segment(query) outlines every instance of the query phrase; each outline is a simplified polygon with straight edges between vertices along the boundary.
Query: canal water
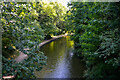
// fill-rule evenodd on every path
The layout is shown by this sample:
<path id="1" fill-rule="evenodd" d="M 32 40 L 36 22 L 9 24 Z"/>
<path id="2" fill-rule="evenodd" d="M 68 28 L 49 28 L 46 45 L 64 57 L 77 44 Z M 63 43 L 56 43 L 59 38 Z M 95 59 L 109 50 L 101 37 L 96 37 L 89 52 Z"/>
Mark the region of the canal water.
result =
<path id="1" fill-rule="evenodd" d="M 66 36 L 51 42 L 47 44 L 46 44 L 39 49 L 43 52 L 44 52 L 44 53 L 47 57 L 48 58 L 47 61 L 47 65 L 43 67 L 44 68 L 40 71 L 35 72 L 36 77 L 39 78 L 81 78 L 83 76 L 85 68 L 85 65 L 81 59 L 75 56 L 73 56 L 74 44 L 74 42 L 70 40 L 70 36 Z"/>

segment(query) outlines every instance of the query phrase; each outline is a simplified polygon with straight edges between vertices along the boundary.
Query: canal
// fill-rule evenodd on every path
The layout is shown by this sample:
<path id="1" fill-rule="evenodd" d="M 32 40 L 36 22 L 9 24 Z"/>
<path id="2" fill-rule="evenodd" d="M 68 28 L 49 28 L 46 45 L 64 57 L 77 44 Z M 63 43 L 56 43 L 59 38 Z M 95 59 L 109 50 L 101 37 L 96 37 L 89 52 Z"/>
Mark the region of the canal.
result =
<path id="1" fill-rule="evenodd" d="M 47 61 L 47 65 L 43 67 L 44 68 L 40 71 L 35 72 L 36 77 L 39 78 L 81 78 L 83 76 L 85 68 L 85 65 L 81 59 L 75 56 L 73 56 L 74 44 L 74 42 L 70 40 L 70 36 L 66 36 L 51 42 L 47 44 L 46 44 L 39 49 L 43 52 L 44 52 L 44 53 L 47 57 L 48 58 Z"/>

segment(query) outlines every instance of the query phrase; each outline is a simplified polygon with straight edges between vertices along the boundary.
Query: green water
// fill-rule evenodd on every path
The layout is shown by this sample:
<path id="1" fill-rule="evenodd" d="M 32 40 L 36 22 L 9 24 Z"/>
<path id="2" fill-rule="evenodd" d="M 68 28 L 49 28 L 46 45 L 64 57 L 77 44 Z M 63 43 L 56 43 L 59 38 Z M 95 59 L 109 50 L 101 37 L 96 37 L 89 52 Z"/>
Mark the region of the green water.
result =
<path id="1" fill-rule="evenodd" d="M 72 41 L 70 41 L 70 37 L 68 35 L 67 37 L 63 37 L 45 45 L 40 48 L 40 50 L 44 52 L 48 59 L 47 60 L 47 66 L 44 67 L 41 71 L 35 72 L 36 76 L 36 77 L 41 78 L 79 78 L 83 76 L 85 68 L 85 66 L 81 60 L 82 59 L 77 58 L 79 57 L 73 56 L 74 44 L 74 42 Z"/>

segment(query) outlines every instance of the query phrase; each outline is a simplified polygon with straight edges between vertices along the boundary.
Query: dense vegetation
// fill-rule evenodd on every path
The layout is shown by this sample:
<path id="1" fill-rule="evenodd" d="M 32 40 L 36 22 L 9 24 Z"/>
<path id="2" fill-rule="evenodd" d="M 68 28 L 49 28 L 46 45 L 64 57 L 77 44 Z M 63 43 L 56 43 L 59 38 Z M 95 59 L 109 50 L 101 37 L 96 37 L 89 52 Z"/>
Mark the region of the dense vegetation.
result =
<path id="1" fill-rule="evenodd" d="M 66 19 L 67 23 L 67 30 L 69 30 L 71 32 L 75 32 L 74 36 L 71 38 L 74 40 L 75 46 L 75 55 L 79 56 L 85 60 L 87 68 L 85 75 L 86 79 L 91 80 L 114 80 L 112 79 L 116 80 L 119 79 L 120 73 L 120 14 L 119 16 L 120 10 L 120 3 L 107 3 L 109 2 L 104 3 L 100 3 L 94 2 L 95 3 L 79 2 L 72 2 L 70 3 L 69 4 L 70 9 L 67 13 Z"/>
<path id="2" fill-rule="evenodd" d="M 43 41 L 46 36 L 49 35 L 49 36 L 54 35 L 59 35 L 55 33 L 62 33 L 64 24 L 64 20 L 63 20 L 66 8 L 60 4 L 56 2 L 52 2 L 48 3 L 44 2 L 39 2 L 35 3 L 35 2 L 30 3 L 24 2 L 3 2 L 1 6 L 2 16 L 1 20 L 2 22 L 2 63 L 2 72 L 3 76 L 16 75 L 16 79 L 19 78 L 27 79 L 30 78 L 35 78 L 34 71 L 37 70 L 37 71 L 41 70 L 43 65 L 46 65 L 46 56 L 43 55 L 45 54 L 41 52 L 40 53 L 38 44 L 42 41 Z M 9 56 L 15 52 L 13 51 L 18 51 L 23 52 L 23 53 L 28 55 L 28 58 L 26 59 L 22 62 L 16 63 L 13 56 L 11 57 Z"/>
<path id="3" fill-rule="evenodd" d="M 42 1 L 40 2 L 29 2 L 31 3 L 25 2 L 3 2 L 1 6 L 2 16 L 1 20 L 2 22 L 2 67 L 3 71 L 2 72 L 3 76 L 14 75 L 16 75 L 16 79 L 21 78 L 27 79 L 30 78 L 35 78 L 34 71 L 37 70 L 37 71 L 41 70 L 44 65 L 46 65 L 46 61 L 47 57 L 44 54 L 44 53 L 39 50 L 39 48 L 38 44 L 42 42 L 43 40 L 51 38 L 52 35 L 58 35 L 66 32 L 67 31 L 68 31 L 75 34 L 71 37 L 74 41 L 75 46 L 74 44 L 75 49 L 74 54 L 78 56 L 83 59 L 86 63 L 87 69 L 85 73 L 85 75 L 86 79 L 91 80 L 109 80 L 113 79 L 115 80 L 119 79 L 120 73 L 120 14 L 119 16 L 120 10 L 120 3 L 99 3 L 95 2 L 91 3 L 83 2 L 72 2 L 68 4 L 69 8 L 69 9 L 66 14 L 66 8 L 60 4 L 56 2 L 51 2 L 47 3 Z M 22 62 L 16 63 L 14 59 L 14 57 L 10 57 L 10 55 L 14 53 L 16 51 L 20 51 L 28 55 L 28 58 L 26 59 Z"/>

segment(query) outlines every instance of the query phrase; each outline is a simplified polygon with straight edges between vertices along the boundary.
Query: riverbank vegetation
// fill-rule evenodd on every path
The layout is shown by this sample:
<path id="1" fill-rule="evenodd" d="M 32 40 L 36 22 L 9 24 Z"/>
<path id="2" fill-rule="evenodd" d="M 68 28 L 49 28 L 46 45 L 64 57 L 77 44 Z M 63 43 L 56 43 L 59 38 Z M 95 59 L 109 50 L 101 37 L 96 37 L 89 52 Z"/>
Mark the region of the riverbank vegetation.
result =
<path id="1" fill-rule="evenodd" d="M 39 46 L 38 46 L 42 41 L 46 39 L 50 39 L 52 35 L 53 36 L 59 35 L 67 32 L 74 33 L 73 37 L 72 35 L 72 40 L 74 40 L 74 55 L 76 55 L 83 59 L 86 63 L 87 70 L 86 71 L 84 77 L 89 80 L 97 80 L 101 79 L 104 80 L 115 79 L 115 80 L 119 79 L 120 73 L 120 14 L 119 16 L 120 10 L 120 3 L 108 3 L 110 2 L 102 3 L 104 2 L 100 3 L 95 2 L 91 3 L 83 2 L 72 2 L 68 3 L 69 10 L 67 10 L 64 6 L 59 3 L 55 2 L 50 2 L 48 3 L 40 1 L 42 2 L 2 2 L 1 8 L 2 16 L 1 20 L 2 22 L 2 68 L 2 72 L 3 76 L 16 75 L 15 77 L 16 79 L 21 78 L 26 79 L 31 78 L 35 78 L 34 71 L 36 70 L 40 71 L 45 64 L 46 66 L 46 61 L 47 57 L 44 54 L 44 53 L 39 50 Z M 16 63 L 13 57 L 9 57 L 12 53 L 20 51 L 28 55 L 28 58 L 26 59 L 22 62 Z"/>
<path id="2" fill-rule="evenodd" d="M 68 20 L 67 23 L 68 26 L 67 29 L 68 30 L 75 33 L 73 37 L 71 38 L 74 40 L 75 46 L 74 45 L 75 49 L 74 54 L 78 56 L 79 56 L 85 60 L 87 68 L 85 75 L 86 79 L 91 80 L 114 80 L 118 80 L 120 75 L 120 21 L 120 14 L 119 16 L 120 10 L 120 3 L 108 3 L 110 2 L 101 3 L 93 2 L 95 3 L 79 2 L 72 2 L 69 4 L 70 8 L 70 9 L 67 14 L 66 20 Z"/>
<path id="3" fill-rule="evenodd" d="M 3 2 L 1 6 L 2 16 L 1 20 L 2 22 L 2 56 L 2 70 L 3 76 L 16 75 L 15 78 L 21 78 L 26 79 L 31 78 L 35 78 L 34 74 L 34 70 L 38 70 L 37 71 L 42 69 L 42 66 L 46 64 L 46 56 L 43 55 L 45 54 L 41 52 L 40 53 L 38 44 L 40 44 L 46 37 L 46 39 L 50 38 L 46 36 L 48 36 L 61 34 L 64 28 L 64 16 L 66 8 L 60 4 L 56 2 L 52 2 L 48 3 L 44 2 L 36 2 L 38 3 L 32 2 Z M 8 56 L 15 52 L 13 51 L 20 51 L 28 55 L 28 58 L 22 62 L 17 63 L 16 64 L 14 59 Z M 25 50 L 26 49 L 28 50 Z"/>

